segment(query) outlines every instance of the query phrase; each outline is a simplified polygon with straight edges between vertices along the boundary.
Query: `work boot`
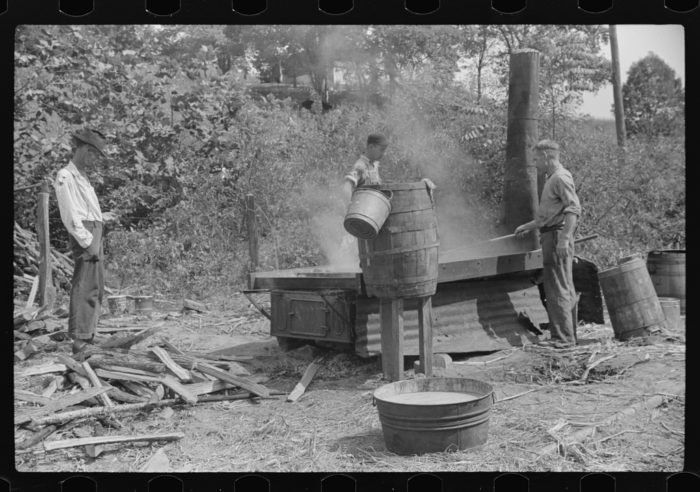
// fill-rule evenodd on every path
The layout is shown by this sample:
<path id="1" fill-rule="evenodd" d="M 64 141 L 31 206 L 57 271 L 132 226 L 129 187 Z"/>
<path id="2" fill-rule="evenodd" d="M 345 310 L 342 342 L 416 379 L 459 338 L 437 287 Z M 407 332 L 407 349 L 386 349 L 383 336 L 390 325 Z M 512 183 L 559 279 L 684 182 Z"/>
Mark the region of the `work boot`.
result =
<path id="1" fill-rule="evenodd" d="M 72 353 L 74 354 L 78 353 L 82 351 L 89 345 L 94 345 L 94 335 L 88 339 L 83 339 L 75 338 L 72 345 Z"/>

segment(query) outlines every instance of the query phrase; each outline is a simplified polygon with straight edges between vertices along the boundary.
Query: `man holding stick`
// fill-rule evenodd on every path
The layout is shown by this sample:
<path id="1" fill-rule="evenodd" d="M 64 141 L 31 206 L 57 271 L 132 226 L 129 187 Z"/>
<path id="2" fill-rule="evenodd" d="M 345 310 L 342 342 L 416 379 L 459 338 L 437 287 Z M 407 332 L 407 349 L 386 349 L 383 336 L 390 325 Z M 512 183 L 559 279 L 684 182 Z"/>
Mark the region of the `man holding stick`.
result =
<path id="1" fill-rule="evenodd" d="M 551 338 L 546 344 L 558 348 L 576 345 L 575 314 L 577 297 L 573 281 L 572 265 L 574 254 L 574 234 L 581 211 L 580 203 L 576 193 L 573 179 L 571 173 L 563 167 L 559 160 L 559 145 L 551 140 L 542 140 L 535 145 L 534 150 L 535 163 L 539 171 L 544 172 L 547 178 L 541 194 L 539 206 L 534 220 L 518 226 L 515 231 L 516 237 L 523 237 L 526 233 L 535 229 L 540 229 L 543 263 L 543 279 Z"/>
<path id="2" fill-rule="evenodd" d="M 103 217 L 97 197 L 87 175 L 96 168 L 98 159 L 105 156 L 103 150 L 105 146 L 104 136 L 96 131 L 84 129 L 72 134 L 73 157 L 69 164 L 58 172 L 54 184 L 59 209 L 62 221 L 69 234 L 69 238 L 74 264 L 74 271 L 71 283 L 68 332 L 73 341 L 73 353 L 77 352 L 93 341 L 104 292 L 104 274 L 102 241 L 103 225 Z"/>

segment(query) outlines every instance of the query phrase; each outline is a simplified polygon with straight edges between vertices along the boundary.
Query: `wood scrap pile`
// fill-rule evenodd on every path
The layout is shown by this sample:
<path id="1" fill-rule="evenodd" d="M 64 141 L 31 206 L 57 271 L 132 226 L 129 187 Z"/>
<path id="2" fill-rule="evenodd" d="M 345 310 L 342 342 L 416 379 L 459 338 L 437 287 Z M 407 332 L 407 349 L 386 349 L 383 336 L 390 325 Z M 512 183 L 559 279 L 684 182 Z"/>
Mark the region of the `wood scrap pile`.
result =
<path id="1" fill-rule="evenodd" d="M 15 296 L 22 294 L 27 296 L 31 289 L 33 279 L 39 272 L 39 245 L 37 237 L 34 232 L 24 229 L 16 222 L 14 222 L 13 246 L 14 256 L 13 262 L 14 272 L 14 288 Z M 66 290 L 70 289 L 70 281 L 73 271 L 73 261 L 66 255 L 51 247 L 51 260 L 54 285 Z"/>
<path id="2" fill-rule="evenodd" d="M 57 343 L 67 338 L 67 333 L 66 329 L 67 321 L 60 318 L 67 316 L 68 312 L 63 306 L 52 311 L 47 309 L 32 306 L 15 310 L 13 322 L 14 344 L 14 355 L 15 361 L 23 361 L 39 351 L 49 352 L 57 349 Z"/>
<path id="3" fill-rule="evenodd" d="M 84 446 L 87 453 L 99 454 L 99 446 L 127 441 L 176 439 L 183 436 L 160 435 L 136 436 L 112 436 L 106 440 L 100 436 L 81 436 L 77 440 L 43 441 L 59 429 L 65 429 L 85 419 L 96 419 L 114 428 L 123 428 L 119 417 L 155 408 L 198 404 L 203 402 L 257 398 L 272 398 L 286 393 L 271 390 L 261 384 L 264 380 L 253 376 L 237 362 L 246 358 L 181 351 L 165 340 L 142 349 L 131 348 L 159 331 L 160 327 L 152 327 L 131 335 L 114 335 L 110 337 L 98 337 L 95 345 L 88 345 L 83 351 L 70 355 L 63 350 L 58 351 L 51 362 L 15 371 L 15 435 L 25 438 L 16 442 L 16 449 L 25 452 L 42 452 L 76 446 Z M 40 392 L 20 388 L 36 388 L 36 381 L 30 380 L 40 376 L 45 380 Z"/>

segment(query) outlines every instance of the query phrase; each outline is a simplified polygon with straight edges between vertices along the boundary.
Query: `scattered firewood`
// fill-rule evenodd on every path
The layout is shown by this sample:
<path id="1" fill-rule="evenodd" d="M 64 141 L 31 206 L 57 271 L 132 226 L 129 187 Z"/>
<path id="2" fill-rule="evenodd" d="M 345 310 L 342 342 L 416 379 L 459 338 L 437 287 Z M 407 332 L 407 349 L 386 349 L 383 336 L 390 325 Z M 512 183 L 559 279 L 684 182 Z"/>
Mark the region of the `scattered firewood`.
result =
<path id="1" fill-rule="evenodd" d="M 53 363 L 53 364 L 31 367 L 19 372 L 15 372 L 15 376 L 21 378 L 30 376 L 47 374 L 55 372 L 65 372 L 67 369 L 66 365 L 62 364 Z"/>
<path id="2" fill-rule="evenodd" d="M 31 341 L 27 341 L 24 345 L 20 350 L 15 351 L 14 356 L 16 361 L 21 361 L 25 360 L 30 357 L 34 354 L 38 352 L 38 347 Z"/>
<path id="3" fill-rule="evenodd" d="M 49 383 L 42 393 L 42 397 L 50 398 L 55 392 L 57 390 L 59 385 L 58 378 L 53 378 Z"/>
<path id="4" fill-rule="evenodd" d="M 276 391 L 271 391 L 267 397 L 262 397 L 253 394 L 246 391 L 247 392 L 242 392 L 233 394 L 213 395 L 205 395 L 201 397 L 199 401 L 202 402 L 230 401 L 236 400 L 247 399 L 260 398 L 275 399 L 279 396 L 285 396 L 288 394 L 286 392 Z"/>
<path id="5" fill-rule="evenodd" d="M 134 335 L 126 336 L 113 336 L 99 346 L 103 348 L 128 348 L 144 340 L 154 334 L 161 329 L 161 326 L 153 326 L 142 331 Z"/>
<path id="6" fill-rule="evenodd" d="M 149 434 L 130 436 L 100 436 L 84 438 L 79 438 L 53 441 L 44 443 L 45 451 L 90 445 L 108 444 L 128 442 L 149 441 L 167 441 L 178 440 L 184 437 L 184 434 L 180 432 L 175 433 L 161 434 Z"/>
<path id="7" fill-rule="evenodd" d="M 191 381 L 192 378 L 189 372 L 183 368 L 173 361 L 169 354 L 163 349 L 159 347 L 152 347 L 151 350 L 165 365 L 171 371 L 177 376 L 179 380 L 184 382 Z"/>
<path id="8" fill-rule="evenodd" d="M 88 378 L 92 384 L 96 387 L 103 387 L 104 385 L 100 380 L 90 365 L 87 361 L 86 361 L 81 364 Z M 107 394 L 102 394 L 98 396 L 105 406 L 113 408 L 114 404 Z"/>
<path id="9" fill-rule="evenodd" d="M 96 458 L 104 451 L 104 447 L 103 445 L 95 444 L 89 444 L 85 445 L 85 451 L 88 456 L 92 458 Z"/>
<path id="10" fill-rule="evenodd" d="M 154 407 L 168 406 L 182 403 L 181 399 L 170 399 L 154 402 L 149 402 L 119 405 L 111 408 L 103 407 L 98 407 L 81 409 L 59 413 L 35 419 L 34 422 L 37 425 L 44 425 L 67 422 L 79 418 L 94 417 L 134 412 Z"/>
<path id="11" fill-rule="evenodd" d="M 30 340 L 32 337 L 29 335 L 18 330 L 13 330 L 13 334 L 15 339 L 18 340 Z"/>
<path id="12" fill-rule="evenodd" d="M 53 433 L 58 429 L 58 425 L 49 425 L 36 432 L 31 436 L 15 445 L 15 449 L 20 450 L 27 449 L 39 443 L 45 439 Z"/>
<path id="13" fill-rule="evenodd" d="M 196 383 L 189 384 L 185 385 L 189 392 L 196 395 L 203 395 L 216 392 L 221 390 L 228 389 L 236 387 L 236 385 L 221 381 L 217 380 L 215 381 L 211 381 Z"/>
<path id="14" fill-rule="evenodd" d="M 159 400 L 155 392 L 143 384 L 131 381 L 119 381 L 128 390 L 142 398 L 146 399 L 145 401 L 151 400 L 155 401 Z"/>
<path id="15" fill-rule="evenodd" d="M 231 383 L 259 396 L 269 396 L 269 391 L 266 387 L 252 381 L 245 377 L 232 375 L 207 364 L 197 363 L 197 370 L 215 377 L 223 381 Z"/>
<path id="16" fill-rule="evenodd" d="M 181 357 L 186 357 L 186 354 L 178 349 L 174 346 L 168 341 L 164 339 L 161 343 L 161 346 L 165 347 L 167 350 Z"/>
<path id="17" fill-rule="evenodd" d="M 14 391 L 14 398 L 17 400 L 24 401 L 32 403 L 37 403 L 43 405 L 47 405 L 53 401 L 51 398 L 36 394 L 32 392 L 24 390 L 16 389 Z"/>
<path id="18" fill-rule="evenodd" d="M 92 388 L 88 390 L 65 396 L 59 400 L 55 400 L 44 406 L 29 412 L 22 413 L 18 415 L 16 413 L 14 420 L 15 425 L 20 425 L 27 422 L 34 421 L 40 418 L 71 406 L 76 405 L 90 398 L 93 398 L 112 389 L 108 387 L 102 387 L 100 388 Z"/>
<path id="19" fill-rule="evenodd" d="M 28 299 L 26 304 L 26 308 L 29 309 L 33 306 L 38 290 L 39 284 L 39 275 L 35 276 L 33 280 L 32 285 Z"/>
<path id="20" fill-rule="evenodd" d="M 157 382 L 163 384 L 171 389 L 180 396 L 187 402 L 193 404 L 197 402 L 197 396 L 192 394 L 172 376 L 166 375 L 153 377 L 129 373 L 125 373 L 113 371 L 109 371 L 102 369 L 97 369 L 97 373 L 98 375 L 107 379 L 111 379 L 131 381 L 138 381 Z"/>
<path id="21" fill-rule="evenodd" d="M 144 371 L 150 373 L 165 373 L 167 369 L 165 365 L 160 362 L 153 362 L 137 356 L 129 354 L 102 354 L 89 357 L 90 364 L 95 367 L 108 368 L 106 367 L 118 366 L 138 371 Z"/>
<path id="22" fill-rule="evenodd" d="M 303 394 L 308 386 L 312 380 L 314 376 L 320 367 L 323 360 L 323 356 L 313 361 L 306 369 L 301 379 L 297 384 L 291 393 L 287 396 L 287 401 L 292 402 L 297 401 L 299 397 Z"/>
<path id="23" fill-rule="evenodd" d="M 183 310 L 192 310 L 203 313 L 209 312 L 207 308 L 204 304 L 188 299 L 183 299 Z"/>
<path id="24" fill-rule="evenodd" d="M 26 333 L 30 333 L 36 331 L 45 329 L 47 325 L 45 321 L 41 320 L 32 320 L 27 323 L 23 326 L 22 326 L 21 330 Z"/>
<path id="25" fill-rule="evenodd" d="M 83 390 L 89 390 L 92 386 L 89 381 L 87 377 L 77 373 L 78 372 L 69 372 L 68 377 L 70 381 L 74 383 L 79 385 Z M 84 402 L 93 405 L 98 405 L 99 403 L 96 398 L 90 398 Z"/>

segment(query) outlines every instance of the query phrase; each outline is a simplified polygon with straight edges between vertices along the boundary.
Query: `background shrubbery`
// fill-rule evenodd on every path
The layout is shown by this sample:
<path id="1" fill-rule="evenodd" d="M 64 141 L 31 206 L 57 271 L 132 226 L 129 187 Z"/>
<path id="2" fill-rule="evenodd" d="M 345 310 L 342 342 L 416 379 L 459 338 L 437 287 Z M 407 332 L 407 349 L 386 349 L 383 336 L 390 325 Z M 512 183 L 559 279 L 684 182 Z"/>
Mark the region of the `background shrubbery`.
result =
<path id="1" fill-rule="evenodd" d="M 114 288 L 204 297 L 244 288 L 249 269 L 244 197 L 254 194 L 260 239 L 260 270 L 327 264 L 342 239 L 341 180 L 363 148 L 367 133 L 384 132 L 391 143 L 381 170 L 386 180 L 406 180 L 429 176 L 438 186 L 437 202 L 443 248 L 497 235 L 505 151 L 506 98 L 476 96 L 469 86 L 446 82 L 444 67 L 429 65 L 398 83 L 372 85 L 373 98 L 336 101 L 331 111 L 307 111 L 291 98 L 281 99 L 249 91 L 249 81 L 218 63 L 227 45 L 221 28 L 198 26 L 183 38 L 175 25 L 155 31 L 145 26 L 23 26 L 17 32 L 15 100 L 15 185 L 19 187 L 53 175 L 70 160 L 69 134 L 83 124 L 99 129 L 108 136 L 110 159 L 93 179 L 103 210 L 115 212 L 119 219 L 105 233 L 109 285 Z M 682 130 L 630 137 L 624 160 L 618 155 L 613 122 L 574 118 L 562 109 L 553 123 L 549 116 L 541 121 L 541 137 L 552 136 L 563 144 L 563 162 L 574 174 L 584 211 L 578 235 L 596 232 L 601 237 L 580 247 L 581 254 L 606 267 L 622 255 L 675 245 L 685 247 L 685 144 Z M 14 218 L 25 228 L 34 228 L 34 192 L 19 192 L 15 194 Z M 65 252 L 67 239 L 53 198 L 50 207 L 52 244 Z"/>

